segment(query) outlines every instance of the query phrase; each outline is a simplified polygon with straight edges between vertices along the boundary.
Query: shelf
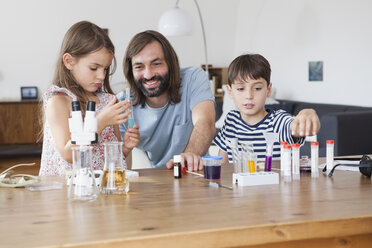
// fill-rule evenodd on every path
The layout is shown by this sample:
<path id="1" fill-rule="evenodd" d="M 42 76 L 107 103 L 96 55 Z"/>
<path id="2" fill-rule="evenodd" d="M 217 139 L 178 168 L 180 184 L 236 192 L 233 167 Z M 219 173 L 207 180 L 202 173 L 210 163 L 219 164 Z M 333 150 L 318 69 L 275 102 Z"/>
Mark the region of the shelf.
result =
<path id="1" fill-rule="evenodd" d="M 222 85 L 228 83 L 228 68 L 226 67 L 216 67 L 210 66 L 208 67 L 209 73 L 209 78 L 212 82 L 212 90 L 216 99 L 219 98 L 223 98 L 223 93 L 217 93 L 217 89 L 218 89 L 222 88 Z M 205 71 L 205 67 L 203 64 L 202 67 Z"/>

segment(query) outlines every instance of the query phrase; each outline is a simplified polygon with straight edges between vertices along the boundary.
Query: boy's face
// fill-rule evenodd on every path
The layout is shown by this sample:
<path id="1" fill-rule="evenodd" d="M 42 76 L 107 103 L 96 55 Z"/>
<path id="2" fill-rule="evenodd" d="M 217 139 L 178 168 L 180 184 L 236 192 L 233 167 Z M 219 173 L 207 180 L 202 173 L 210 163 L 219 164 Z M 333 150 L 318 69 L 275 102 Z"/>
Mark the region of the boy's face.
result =
<path id="1" fill-rule="evenodd" d="M 249 125 L 253 125 L 257 123 L 263 119 L 267 113 L 264 107 L 266 98 L 270 96 L 271 92 L 271 83 L 267 86 L 266 80 L 262 78 L 257 79 L 247 78 L 244 80 L 238 78 L 232 83 L 231 87 L 227 84 L 227 88 L 229 95 L 233 100 L 237 109 L 239 110 L 243 120 Z"/>

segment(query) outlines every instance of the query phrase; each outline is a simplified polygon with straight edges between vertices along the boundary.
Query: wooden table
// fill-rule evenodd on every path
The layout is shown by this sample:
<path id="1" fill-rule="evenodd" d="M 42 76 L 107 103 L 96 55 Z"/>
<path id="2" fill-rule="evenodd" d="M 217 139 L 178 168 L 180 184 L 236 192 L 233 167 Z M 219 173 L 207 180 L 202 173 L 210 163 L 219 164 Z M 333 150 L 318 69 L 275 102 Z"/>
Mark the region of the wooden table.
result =
<path id="1" fill-rule="evenodd" d="M 37 192 L 32 192 L 25 189 L 8 189 L 0 188 L 0 247 L 9 247 L 72 246 L 84 247 L 251 247 L 372 247 L 372 180 L 363 176 L 357 172 L 336 171 L 333 179 L 321 174 L 318 179 L 312 179 L 310 174 L 302 174 L 301 181 L 294 181 L 290 183 L 281 182 L 277 185 L 237 187 L 233 190 L 208 186 L 202 178 L 189 174 L 180 179 L 173 179 L 173 172 L 165 169 L 140 169 L 140 178 L 131 179 L 131 192 L 126 196 L 101 195 L 95 202 L 71 202 L 67 200 L 66 189 Z M 224 166 L 221 182 L 231 185 L 231 166 Z"/>

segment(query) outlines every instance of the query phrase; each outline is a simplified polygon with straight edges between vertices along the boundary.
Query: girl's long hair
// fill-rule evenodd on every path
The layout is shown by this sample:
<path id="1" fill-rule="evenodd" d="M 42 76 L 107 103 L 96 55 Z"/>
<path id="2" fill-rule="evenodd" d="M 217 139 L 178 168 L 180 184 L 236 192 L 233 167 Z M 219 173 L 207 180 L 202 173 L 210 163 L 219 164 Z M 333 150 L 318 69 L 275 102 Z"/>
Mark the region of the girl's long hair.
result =
<path id="1" fill-rule="evenodd" d="M 96 92 L 104 92 L 113 94 L 109 81 L 109 77 L 113 74 L 116 68 L 115 50 L 114 46 L 107 33 L 100 27 L 88 21 L 80 21 L 69 28 L 64 37 L 58 58 L 54 75 L 53 82 L 54 85 L 65 88 L 72 92 L 77 98 L 81 106 L 81 110 L 85 115 L 86 103 L 88 99 L 84 89 L 77 83 L 70 70 L 66 68 L 63 62 L 63 55 L 68 53 L 76 59 L 79 59 L 89 54 L 97 51 L 105 47 L 113 56 L 113 64 L 107 69 L 103 85 Z M 40 119 L 41 123 L 40 122 L 41 131 L 38 140 L 39 143 L 42 138 L 44 122 L 45 122 L 45 114 L 41 105 L 40 110 L 42 114 Z"/>
<path id="2" fill-rule="evenodd" d="M 70 27 L 63 40 L 57 63 L 53 81 L 53 84 L 67 89 L 76 95 L 78 101 L 80 102 L 83 112 L 85 111 L 86 101 L 88 100 L 84 90 L 76 81 L 71 72 L 71 71 L 66 68 L 63 62 L 63 55 L 67 53 L 77 59 L 81 58 L 102 48 L 106 48 L 114 56 L 115 52 L 114 46 L 107 33 L 103 29 L 92 23 L 87 21 L 81 21 Z M 102 92 L 113 93 L 109 81 L 109 77 L 112 75 L 116 68 L 116 61 L 114 57 L 113 66 L 108 68 L 103 84 L 96 92 Z"/>

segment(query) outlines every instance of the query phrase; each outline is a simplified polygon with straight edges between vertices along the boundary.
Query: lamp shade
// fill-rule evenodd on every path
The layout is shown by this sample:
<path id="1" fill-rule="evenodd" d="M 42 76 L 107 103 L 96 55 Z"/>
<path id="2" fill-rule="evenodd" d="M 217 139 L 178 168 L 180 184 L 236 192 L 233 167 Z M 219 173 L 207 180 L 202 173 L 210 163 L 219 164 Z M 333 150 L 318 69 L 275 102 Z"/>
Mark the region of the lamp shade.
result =
<path id="1" fill-rule="evenodd" d="M 189 35 L 192 33 L 193 29 L 193 21 L 191 16 L 185 11 L 177 7 L 174 8 L 165 12 L 161 17 L 158 24 L 158 31 L 164 35 L 167 36 L 174 36 Z"/>

